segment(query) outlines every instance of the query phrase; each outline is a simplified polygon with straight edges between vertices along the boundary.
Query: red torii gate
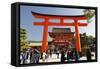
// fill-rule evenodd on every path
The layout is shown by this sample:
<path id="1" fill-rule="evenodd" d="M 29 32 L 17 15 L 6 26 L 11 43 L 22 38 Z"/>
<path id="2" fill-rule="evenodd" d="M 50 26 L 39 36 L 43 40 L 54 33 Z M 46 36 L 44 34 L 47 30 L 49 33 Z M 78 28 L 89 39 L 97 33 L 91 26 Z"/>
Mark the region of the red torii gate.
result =
<path id="1" fill-rule="evenodd" d="M 43 38 L 42 47 L 41 48 L 42 52 L 45 52 L 47 49 L 47 43 L 48 39 L 47 41 L 48 37 L 47 38 L 48 34 L 48 26 L 74 26 L 75 27 L 76 39 L 76 50 L 77 52 L 81 52 L 80 40 L 79 29 L 78 31 L 78 26 L 86 26 L 89 24 L 85 23 L 79 23 L 78 20 L 86 20 L 87 19 L 85 15 L 72 16 L 68 16 L 54 15 L 44 14 L 33 12 L 32 11 L 32 15 L 36 18 L 40 18 L 44 19 L 44 22 L 34 22 L 33 25 L 40 26 L 44 26 L 43 33 Z M 61 21 L 58 23 L 49 22 L 49 19 L 58 19 Z M 64 19 L 72 19 L 75 21 L 72 23 L 66 23 L 65 24 Z"/>

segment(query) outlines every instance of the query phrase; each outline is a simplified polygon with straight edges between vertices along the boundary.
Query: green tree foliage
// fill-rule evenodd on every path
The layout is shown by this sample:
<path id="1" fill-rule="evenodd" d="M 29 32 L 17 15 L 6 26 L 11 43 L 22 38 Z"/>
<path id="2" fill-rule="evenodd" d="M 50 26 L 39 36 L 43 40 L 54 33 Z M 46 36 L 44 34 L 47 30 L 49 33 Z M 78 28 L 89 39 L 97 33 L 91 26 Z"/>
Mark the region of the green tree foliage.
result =
<path id="1" fill-rule="evenodd" d="M 87 36 L 86 33 L 82 33 L 84 34 L 80 34 L 81 44 L 82 47 L 87 46 L 85 47 L 92 46 L 90 45 L 94 43 L 94 39 L 96 39 L 92 36 L 91 35 Z"/>
<path id="2" fill-rule="evenodd" d="M 87 48 L 89 48 L 93 47 L 95 39 L 93 36 L 89 35 L 89 36 L 85 34 L 87 33 L 82 33 L 84 34 L 80 34 L 80 39 L 81 43 L 82 53 L 85 54 Z"/>
<path id="3" fill-rule="evenodd" d="M 24 49 L 30 47 L 28 46 L 27 35 L 26 37 L 27 33 L 25 29 L 20 29 L 20 43 L 21 49 Z"/>

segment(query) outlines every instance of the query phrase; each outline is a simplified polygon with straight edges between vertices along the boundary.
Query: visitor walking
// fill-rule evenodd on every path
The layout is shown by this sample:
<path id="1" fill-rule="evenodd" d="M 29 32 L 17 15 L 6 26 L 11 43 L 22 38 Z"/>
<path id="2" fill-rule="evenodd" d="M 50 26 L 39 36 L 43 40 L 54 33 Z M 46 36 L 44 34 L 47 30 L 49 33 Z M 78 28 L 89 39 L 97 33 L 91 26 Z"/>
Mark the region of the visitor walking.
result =
<path id="1" fill-rule="evenodd" d="M 57 51 L 57 58 L 59 58 L 59 53 L 60 53 L 58 49 Z"/>
<path id="2" fill-rule="evenodd" d="M 88 47 L 86 53 L 87 61 L 90 61 L 91 59 L 91 52 L 89 48 Z"/>
<path id="3" fill-rule="evenodd" d="M 44 51 L 43 54 L 43 62 L 47 61 L 46 60 L 46 57 L 47 55 Z"/>
<path id="4" fill-rule="evenodd" d="M 52 50 L 50 50 L 50 58 L 52 58 Z"/>
<path id="5" fill-rule="evenodd" d="M 79 54 L 75 49 L 73 55 L 74 53 L 73 57 L 74 55 L 74 60 L 77 61 L 79 60 Z"/>
<path id="6" fill-rule="evenodd" d="M 40 56 L 40 52 L 36 49 L 32 50 L 30 58 L 30 63 L 39 63 Z"/>
<path id="7" fill-rule="evenodd" d="M 65 58 L 65 54 L 63 49 L 61 52 L 61 62 L 64 62 Z"/>

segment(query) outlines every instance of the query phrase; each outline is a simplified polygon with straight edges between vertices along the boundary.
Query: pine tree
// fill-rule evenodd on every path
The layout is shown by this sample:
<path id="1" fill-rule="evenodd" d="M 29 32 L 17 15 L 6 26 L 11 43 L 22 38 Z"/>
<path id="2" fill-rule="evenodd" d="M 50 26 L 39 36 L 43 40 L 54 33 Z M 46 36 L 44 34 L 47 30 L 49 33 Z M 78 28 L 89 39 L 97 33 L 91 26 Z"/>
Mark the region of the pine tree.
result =
<path id="1" fill-rule="evenodd" d="M 27 42 L 27 38 L 26 34 L 27 36 L 27 31 L 24 29 L 20 29 L 20 44 L 21 50 L 24 49 L 25 49 L 29 48 L 28 41 Z"/>
<path id="2" fill-rule="evenodd" d="M 84 12 L 84 14 L 87 18 L 87 22 L 90 23 L 93 21 L 91 19 L 94 15 L 95 17 L 95 10 L 90 9 L 86 9 L 82 12 Z"/>

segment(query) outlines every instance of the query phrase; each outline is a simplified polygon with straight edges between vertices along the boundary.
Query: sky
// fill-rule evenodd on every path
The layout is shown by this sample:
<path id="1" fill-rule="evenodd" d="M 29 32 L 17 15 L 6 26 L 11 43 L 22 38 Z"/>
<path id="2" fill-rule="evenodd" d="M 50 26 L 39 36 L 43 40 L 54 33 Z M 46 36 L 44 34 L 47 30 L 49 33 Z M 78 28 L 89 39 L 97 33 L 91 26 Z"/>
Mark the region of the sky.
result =
<path id="1" fill-rule="evenodd" d="M 20 27 L 26 29 L 27 33 L 27 39 L 30 41 L 42 41 L 43 31 L 43 26 L 34 26 L 33 23 L 37 21 L 40 22 L 44 20 L 42 19 L 38 19 L 34 18 L 34 17 L 31 12 L 31 11 L 45 14 L 58 15 L 83 15 L 83 10 L 85 9 L 70 8 L 66 8 L 52 7 L 48 7 L 34 6 L 27 6 L 21 5 L 20 8 L 20 19 L 21 17 L 20 22 Z M 93 17 L 92 20 L 92 22 L 87 25 L 89 26 L 84 27 L 80 26 L 82 27 L 79 27 L 79 32 L 82 33 L 86 33 L 87 35 L 91 35 L 95 37 L 95 17 Z M 74 27 L 70 26 L 62 26 L 64 27 L 60 26 L 50 26 L 49 28 L 49 32 L 53 31 L 52 30 L 52 28 L 56 27 L 59 28 L 57 27 L 64 28 L 71 28 L 71 31 L 74 32 L 75 32 Z M 73 22 L 73 20 L 65 20 L 65 22 Z M 48 41 L 51 41 L 52 40 L 49 36 L 48 34 Z M 82 19 L 81 21 L 78 21 L 84 23 L 85 22 L 86 24 L 86 20 L 83 21 Z M 59 20 L 52 20 L 50 21 L 56 22 Z"/>

